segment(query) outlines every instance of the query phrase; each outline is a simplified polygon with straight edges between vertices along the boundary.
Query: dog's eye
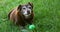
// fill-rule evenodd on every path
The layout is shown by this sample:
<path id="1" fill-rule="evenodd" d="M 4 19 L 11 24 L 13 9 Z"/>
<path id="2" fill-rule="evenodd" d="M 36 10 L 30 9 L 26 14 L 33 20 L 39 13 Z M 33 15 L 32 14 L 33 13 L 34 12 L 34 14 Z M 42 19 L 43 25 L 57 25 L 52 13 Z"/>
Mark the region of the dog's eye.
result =
<path id="1" fill-rule="evenodd" d="M 23 9 L 25 9 L 24 7 Z"/>
<path id="2" fill-rule="evenodd" d="M 28 8 L 31 9 L 31 7 Z"/>

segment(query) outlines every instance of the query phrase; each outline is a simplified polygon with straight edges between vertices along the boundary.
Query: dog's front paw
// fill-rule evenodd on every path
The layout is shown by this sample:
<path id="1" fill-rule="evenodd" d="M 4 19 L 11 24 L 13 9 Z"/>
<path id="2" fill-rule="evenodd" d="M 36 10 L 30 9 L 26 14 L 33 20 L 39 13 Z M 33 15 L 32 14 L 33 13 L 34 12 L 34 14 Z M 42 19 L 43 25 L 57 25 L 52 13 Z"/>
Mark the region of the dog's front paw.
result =
<path id="1" fill-rule="evenodd" d="M 30 32 L 26 29 L 22 29 L 21 32 Z"/>

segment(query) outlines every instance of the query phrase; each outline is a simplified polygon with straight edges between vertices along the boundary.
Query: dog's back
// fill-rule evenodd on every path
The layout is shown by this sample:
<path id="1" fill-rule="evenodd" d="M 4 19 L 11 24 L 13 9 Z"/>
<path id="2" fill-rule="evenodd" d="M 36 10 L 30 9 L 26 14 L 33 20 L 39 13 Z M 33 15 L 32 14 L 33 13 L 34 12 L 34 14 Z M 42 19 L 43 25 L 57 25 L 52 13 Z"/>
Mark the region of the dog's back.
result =
<path id="1" fill-rule="evenodd" d="M 15 19 L 15 16 L 17 12 L 16 10 L 18 9 L 16 8 L 11 11 L 10 12 L 8 15 L 8 18 L 13 21 L 15 20 L 12 19 Z"/>

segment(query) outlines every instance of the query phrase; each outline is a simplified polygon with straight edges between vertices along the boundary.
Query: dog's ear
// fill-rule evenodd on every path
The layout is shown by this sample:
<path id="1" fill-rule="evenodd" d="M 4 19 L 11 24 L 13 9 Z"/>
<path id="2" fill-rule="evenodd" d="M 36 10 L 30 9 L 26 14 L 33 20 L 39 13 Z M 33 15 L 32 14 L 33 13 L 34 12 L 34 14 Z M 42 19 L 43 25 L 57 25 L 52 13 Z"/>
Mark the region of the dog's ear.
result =
<path id="1" fill-rule="evenodd" d="M 28 3 L 33 9 L 33 3 L 29 2 Z"/>
<path id="2" fill-rule="evenodd" d="M 18 10 L 21 10 L 21 5 L 19 5 L 18 8 Z"/>

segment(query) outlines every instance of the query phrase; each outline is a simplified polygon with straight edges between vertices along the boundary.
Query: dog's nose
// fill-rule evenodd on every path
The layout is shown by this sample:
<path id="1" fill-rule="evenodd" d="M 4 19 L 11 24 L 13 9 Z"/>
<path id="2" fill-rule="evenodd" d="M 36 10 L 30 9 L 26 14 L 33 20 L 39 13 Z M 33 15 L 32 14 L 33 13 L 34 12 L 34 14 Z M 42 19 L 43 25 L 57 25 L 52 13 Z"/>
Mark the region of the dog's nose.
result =
<path id="1" fill-rule="evenodd" d="M 27 11 L 27 14 L 30 14 L 30 11 Z"/>

